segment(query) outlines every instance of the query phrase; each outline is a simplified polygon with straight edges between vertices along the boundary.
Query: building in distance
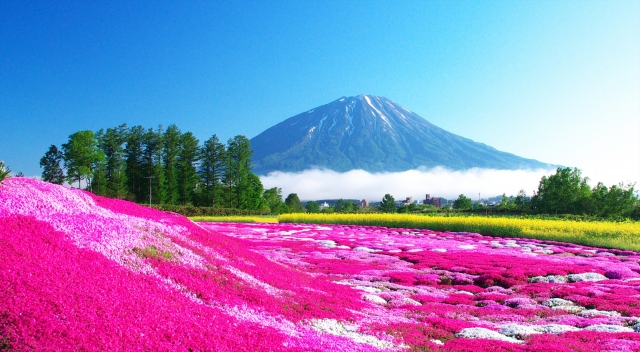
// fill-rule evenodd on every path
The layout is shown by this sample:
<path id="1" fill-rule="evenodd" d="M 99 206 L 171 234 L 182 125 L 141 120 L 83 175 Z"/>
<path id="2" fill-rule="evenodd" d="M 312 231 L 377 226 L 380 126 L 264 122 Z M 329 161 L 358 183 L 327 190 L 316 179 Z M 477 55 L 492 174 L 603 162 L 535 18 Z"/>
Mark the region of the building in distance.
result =
<path id="1" fill-rule="evenodd" d="M 426 194 L 426 198 L 423 200 L 423 204 L 427 204 L 432 205 L 438 208 L 439 208 L 442 206 L 442 202 L 440 198 L 433 198 L 429 195 L 431 194 Z"/>

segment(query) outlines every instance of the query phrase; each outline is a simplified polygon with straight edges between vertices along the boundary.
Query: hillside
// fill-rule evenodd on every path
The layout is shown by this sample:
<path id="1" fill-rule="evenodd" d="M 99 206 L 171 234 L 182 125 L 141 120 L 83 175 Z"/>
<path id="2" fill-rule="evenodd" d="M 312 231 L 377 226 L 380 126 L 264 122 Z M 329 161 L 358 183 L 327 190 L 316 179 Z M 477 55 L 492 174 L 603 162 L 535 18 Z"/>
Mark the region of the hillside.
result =
<path id="1" fill-rule="evenodd" d="M 367 305 L 354 290 L 273 262 L 245 248 L 243 242 L 202 228 L 183 217 L 154 210 L 125 201 L 102 198 L 86 192 L 24 178 L 11 178 L 0 183 L 0 280 L 0 349 L 49 351 L 70 350 L 101 351 L 107 350 L 262 351 L 312 351 L 332 348 L 344 351 L 379 351 L 371 344 L 359 343 L 350 338 L 324 333 L 321 326 L 351 319 L 354 313 Z"/>
<path id="2" fill-rule="evenodd" d="M 357 169 L 373 172 L 386 172 L 403 171 L 416 168 L 442 166 L 455 171 L 477 167 L 507 170 L 552 168 L 552 165 L 510 154 L 446 131 L 430 123 L 421 117 L 387 98 L 367 95 L 350 97 L 343 97 L 330 103 L 296 115 L 264 131 L 250 141 L 254 152 L 254 171 L 259 174 L 266 174 L 273 171 L 293 172 L 313 168 L 325 168 L 340 172 Z"/>

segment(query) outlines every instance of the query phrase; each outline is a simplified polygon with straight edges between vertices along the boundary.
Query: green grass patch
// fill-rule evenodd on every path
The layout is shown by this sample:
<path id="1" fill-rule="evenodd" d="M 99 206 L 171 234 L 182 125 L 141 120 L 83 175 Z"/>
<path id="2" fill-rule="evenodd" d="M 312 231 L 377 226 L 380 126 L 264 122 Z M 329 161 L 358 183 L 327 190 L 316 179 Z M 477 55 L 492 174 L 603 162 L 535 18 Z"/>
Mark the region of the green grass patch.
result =
<path id="1" fill-rule="evenodd" d="M 238 222 L 249 223 L 258 222 L 277 223 L 278 219 L 276 215 L 270 216 L 199 216 L 189 217 L 192 221 L 199 222 Z"/>
<path id="2" fill-rule="evenodd" d="M 167 261 L 174 259 L 174 255 L 168 251 L 163 251 L 154 246 L 148 246 L 142 249 L 135 247 L 133 248 L 133 252 L 137 254 L 140 258 L 148 258 L 163 259 Z"/>

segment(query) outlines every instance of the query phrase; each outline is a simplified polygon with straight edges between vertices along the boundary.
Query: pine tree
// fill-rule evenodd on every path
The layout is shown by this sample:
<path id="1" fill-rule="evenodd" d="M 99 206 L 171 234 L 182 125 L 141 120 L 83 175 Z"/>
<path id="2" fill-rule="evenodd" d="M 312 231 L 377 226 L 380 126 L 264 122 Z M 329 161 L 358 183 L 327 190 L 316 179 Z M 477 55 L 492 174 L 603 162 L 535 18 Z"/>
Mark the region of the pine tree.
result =
<path id="1" fill-rule="evenodd" d="M 198 176 L 196 170 L 197 163 L 199 159 L 199 142 L 191 132 L 187 132 L 181 135 L 179 151 L 177 159 L 178 181 L 178 188 L 179 200 L 182 205 L 189 203 L 193 203 L 193 193 L 196 187 L 198 180 Z"/>
<path id="2" fill-rule="evenodd" d="M 382 200 L 380 206 L 380 210 L 381 212 L 390 213 L 395 213 L 397 209 L 395 202 L 395 199 L 389 194 L 385 194 L 385 195 Z"/>
<path id="3" fill-rule="evenodd" d="M 301 202 L 297 194 L 295 193 L 290 193 L 285 200 L 285 203 L 289 208 L 291 212 L 303 212 L 304 210 L 301 204 Z"/>
<path id="4" fill-rule="evenodd" d="M 45 154 L 40 160 L 40 167 L 43 168 L 42 176 L 42 180 L 48 182 L 56 184 L 63 184 L 65 177 L 61 164 L 63 157 L 63 153 L 58 150 L 57 146 L 51 145 L 48 150 Z"/>
<path id="5" fill-rule="evenodd" d="M 164 181 L 164 187 L 165 199 L 168 204 L 178 204 L 179 197 L 178 184 L 178 157 L 180 145 L 180 137 L 182 133 L 174 123 L 168 127 L 163 136 L 163 151 Z"/>
<path id="6" fill-rule="evenodd" d="M 165 199 L 164 184 L 163 151 L 163 140 L 162 125 L 155 131 L 150 128 L 143 136 L 143 156 L 142 160 L 143 166 L 143 179 L 144 199 L 157 204 L 164 203 Z"/>
<path id="7" fill-rule="evenodd" d="M 222 188 L 222 179 L 224 174 L 226 154 L 225 146 L 219 142 L 218 137 L 214 134 L 210 139 L 205 142 L 201 149 L 200 156 L 200 165 L 198 173 L 203 187 L 203 195 L 206 199 L 204 204 L 211 206 L 219 206 Z"/>
<path id="8" fill-rule="evenodd" d="M 105 190 L 105 195 L 109 197 L 121 198 L 125 198 L 127 194 L 126 169 L 124 144 L 127 140 L 128 129 L 125 123 L 115 128 L 108 128 L 104 133 L 101 129 L 98 133 L 99 146 L 105 156 L 104 174 Z"/>
<path id="9" fill-rule="evenodd" d="M 143 155 L 143 136 L 145 131 L 142 126 L 134 126 L 129 131 L 127 135 L 126 146 L 124 151 L 126 167 L 126 182 L 129 195 L 134 202 L 144 202 L 144 192 L 143 185 L 144 181 L 143 177 L 145 176 L 142 169 Z"/>
<path id="10" fill-rule="evenodd" d="M 249 181 L 249 175 L 252 169 L 251 162 L 251 157 L 253 153 L 251 149 L 249 140 L 245 136 L 239 135 L 227 141 L 227 163 L 225 171 L 225 179 L 232 190 L 229 190 L 229 195 L 233 198 L 230 202 L 231 205 L 235 204 L 238 209 L 248 209 L 249 205 L 249 199 L 248 197 L 250 184 Z"/>

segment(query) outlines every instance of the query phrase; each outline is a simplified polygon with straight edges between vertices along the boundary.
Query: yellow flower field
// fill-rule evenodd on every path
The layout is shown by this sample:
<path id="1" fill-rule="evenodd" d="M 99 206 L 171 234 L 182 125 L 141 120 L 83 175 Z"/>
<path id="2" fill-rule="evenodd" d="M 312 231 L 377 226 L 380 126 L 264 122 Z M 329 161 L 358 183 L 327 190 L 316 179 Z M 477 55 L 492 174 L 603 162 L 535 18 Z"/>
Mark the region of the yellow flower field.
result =
<path id="1" fill-rule="evenodd" d="M 285 214 L 278 216 L 278 221 L 292 223 L 343 224 L 381 226 L 396 228 L 420 228 L 438 231 L 471 232 L 494 236 L 509 237 L 517 237 L 568 242 L 584 245 L 629 250 L 640 251 L 640 223 L 630 222 L 583 222 L 564 220 L 522 219 L 514 218 L 498 218 L 474 216 L 467 217 L 457 216 L 428 216 L 401 214 L 311 214 L 297 213 L 295 214 Z"/>

